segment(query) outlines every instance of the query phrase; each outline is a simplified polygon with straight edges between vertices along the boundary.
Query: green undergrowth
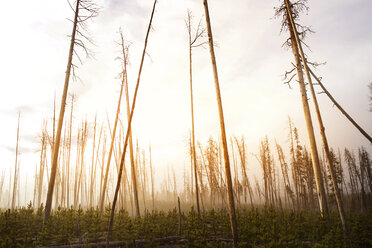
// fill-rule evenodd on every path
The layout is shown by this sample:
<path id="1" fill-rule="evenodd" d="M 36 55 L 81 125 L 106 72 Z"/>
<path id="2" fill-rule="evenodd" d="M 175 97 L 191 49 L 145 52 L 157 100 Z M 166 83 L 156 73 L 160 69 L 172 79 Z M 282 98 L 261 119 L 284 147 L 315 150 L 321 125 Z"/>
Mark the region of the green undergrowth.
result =
<path id="1" fill-rule="evenodd" d="M 239 247 L 346 247 L 347 242 L 352 247 L 372 247 L 372 212 L 362 213 L 348 213 L 348 218 L 350 229 L 350 236 L 347 240 L 344 234 L 337 213 L 333 212 L 328 219 L 321 218 L 318 213 L 307 211 L 282 211 L 272 208 L 265 208 L 255 209 L 248 208 L 239 210 L 237 214 L 239 237 Z M 86 210 L 69 208 L 59 208 L 53 211 L 51 216 L 46 225 L 42 226 L 44 209 L 42 207 L 35 209 L 31 206 L 15 210 L 0 210 L 0 247 L 31 247 L 83 243 L 101 242 L 105 240 L 110 212 L 108 207 L 101 216 L 98 209 L 90 209 Z M 174 209 L 167 212 L 163 211 L 146 212 L 139 218 L 132 218 L 125 209 L 118 211 L 115 216 L 114 226 L 111 240 L 128 241 L 128 247 L 135 247 L 132 240 L 139 239 L 145 239 L 150 240 L 145 247 L 156 247 L 155 239 L 164 237 L 175 236 L 179 234 L 178 212 Z M 231 234 L 229 214 L 226 209 L 211 210 L 202 214 L 201 219 L 192 208 L 191 211 L 182 213 L 182 234 L 185 238 L 183 247 L 231 247 L 231 243 L 227 243 L 221 239 L 231 239 Z"/>

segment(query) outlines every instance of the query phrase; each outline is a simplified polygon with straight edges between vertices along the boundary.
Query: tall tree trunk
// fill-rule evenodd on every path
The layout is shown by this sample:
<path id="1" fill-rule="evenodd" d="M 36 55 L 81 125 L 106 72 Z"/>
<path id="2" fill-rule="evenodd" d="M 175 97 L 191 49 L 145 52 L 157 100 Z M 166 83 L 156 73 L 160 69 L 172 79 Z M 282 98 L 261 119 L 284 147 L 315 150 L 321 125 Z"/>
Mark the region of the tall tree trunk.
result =
<path id="1" fill-rule="evenodd" d="M 360 133 L 372 143 L 372 139 L 370 135 L 362 128 L 358 125 L 354 119 L 347 113 L 333 97 L 330 93 L 324 86 L 323 84 L 318 77 L 314 74 L 312 70 L 308 67 L 308 69 L 311 74 L 315 79 L 321 87 L 324 92 L 330 99 L 334 104 L 342 113 L 360 132 Z"/>
<path id="2" fill-rule="evenodd" d="M 322 119 L 317 100 L 313 85 L 310 77 L 309 70 L 307 63 L 304 57 L 303 51 L 300 43 L 297 43 L 300 48 L 301 55 L 307 77 L 309 83 L 312 96 L 317 117 L 323 144 L 325 152 L 327 162 L 331 177 L 332 185 L 334 189 L 335 193 L 336 200 L 341 221 L 345 232 L 348 236 L 348 227 L 343 204 L 339 188 L 336 181 L 336 174 L 335 169 L 330 156 L 330 152 L 328 142 L 326 137 L 325 130 Z"/>
<path id="3" fill-rule="evenodd" d="M 132 135 L 132 131 L 130 127 L 129 138 L 129 150 L 130 154 L 131 172 L 132 181 L 133 189 L 133 194 L 135 206 L 136 213 L 136 217 L 140 217 L 140 212 L 138 196 L 137 175 L 135 163 L 134 158 L 133 144 Z M 126 99 L 127 117 L 129 123 L 130 116 L 130 112 L 129 93 L 128 86 L 127 71 L 128 55 L 126 49 L 124 45 L 124 39 L 122 33 L 121 34 L 122 46 L 122 50 L 124 62 L 124 72 L 123 76 L 125 88 Z"/>
<path id="4" fill-rule="evenodd" d="M 154 173 L 152 165 L 152 158 L 151 149 L 151 145 L 149 145 L 149 150 L 150 162 L 149 160 L 150 165 L 151 181 L 151 187 L 152 203 L 152 207 L 153 211 L 155 209 L 154 198 Z"/>
<path id="5" fill-rule="evenodd" d="M 234 248 L 238 246 L 238 234 L 236 218 L 233 192 L 233 188 L 231 176 L 230 162 L 229 159 L 227 142 L 225 128 L 221 96 L 218 77 L 217 67 L 214 49 L 213 37 L 212 32 L 209 13 L 207 0 L 203 0 L 204 7 L 208 34 L 209 46 L 214 77 L 218 107 L 220 123 L 221 133 L 221 138 L 223 147 L 223 151 L 225 167 L 225 172 L 227 187 L 229 203 L 229 208 L 231 227 L 232 228 L 233 244 Z"/>
<path id="6" fill-rule="evenodd" d="M 40 207 L 42 194 L 43 186 L 44 170 L 46 151 L 46 147 L 47 143 L 46 138 L 46 122 L 44 122 L 44 126 L 42 130 L 42 141 L 41 139 L 42 145 L 40 159 L 40 164 L 38 178 L 38 192 L 37 207 Z"/>
<path id="7" fill-rule="evenodd" d="M 103 212 L 107 185 L 108 176 L 109 172 L 110 165 L 113 149 L 114 144 L 117 125 L 119 117 L 121 102 L 122 94 L 124 86 L 124 77 L 123 75 L 120 91 L 117 108 L 114 126 L 113 128 L 111 141 L 109 151 L 108 157 L 105 174 L 104 177 L 102 194 L 100 198 L 100 203 L 99 208 L 101 213 Z"/>
<path id="8" fill-rule="evenodd" d="M 66 102 L 68 88 L 72 64 L 72 60 L 74 49 L 76 30 L 78 22 L 79 6 L 80 0 L 77 0 L 76 3 L 75 14 L 73 28 L 71 37 L 69 54 L 66 72 L 63 92 L 59 117 L 58 122 L 57 133 L 55 141 L 53 148 L 53 158 L 51 168 L 51 172 L 48 189 L 45 209 L 44 218 L 44 225 L 50 217 L 50 215 L 52 204 L 53 193 L 57 168 L 60 141 L 62 128 Z"/>
<path id="9" fill-rule="evenodd" d="M 348 236 L 348 227 L 343 204 L 338 186 L 336 180 L 336 175 L 334 167 L 331 160 L 329 148 L 328 143 L 325 132 L 325 128 L 322 119 L 317 99 L 312 82 L 309 71 L 308 65 L 302 47 L 295 24 L 293 20 L 292 16 L 290 16 L 290 23 L 292 27 L 293 32 L 295 36 L 296 42 L 299 49 L 302 62 L 304 66 L 305 71 L 309 85 L 311 94 L 312 96 L 316 114 L 317 116 L 321 136 L 325 152 L 326 158 L 330 173 L 332 183 L 335 193 L 336 200 L 340 217 L 345 232 Z M 289 1 L 287 0 L 287 8 L 289 8 Z"/>
<path id="10" fill-rule="evenodd" d="M 94 127 L 93 136 L 93 140 L 92 157 L 91 169 L 90 184 L 89 202 L 89 207 L 93 207 L 93 198 L 95 182 L 95 167 L 96 169 L 94 155 L 95 155 L 95 151 L 96 133 L 96 124 L 97 116 L 95 116 Z"/>
<path id="11" fill-rule="evenodd" d="M 192 132 L 192 141 L 191 154 L 193 165 L 195 181 L 195 186 L 196 200 L 198 216 L 200 219 L 199 193 L 198 181 L 197 170 L 197 163 L 196 159 L 195 142 L 194 120 L 194 115 L 193 94 L 193 88 L 192 81 L 193 83 L 192 72 L 192 45 L 193 43 L 191 35 L 191 19 L 190 12 L 188 12 L 188 23 L 187 28 L 188 26 L 189 42 L 189 71 L 190 87 L 191 107 Z M 194 41 L 194 43 L 197 38 L 197 35 Z"/>
<path id="12" fill-rule="evenodd" d="M 121 180 L 124 164 L 125 156 L 127 148 L 130 130 L 131 130 L 131 124 L 133 116 L 136 100 L 139 86 L 142 69 L 145 55 L 146 54 L 146 50 L 148 39 L 155 10 L 155 5 L 156 7 L 157 0 L 154 0 L 153 8 L 152 11 L 146 35 L 144 47 L 142 55 L 141 60 L 138 76 L 135 90 L 133 98 L 131 110 L 130 117 L 128 121 L 128 125 L 124 145 L 123 152 L 121 156 L 120 165 L 117 182 L 113 201 L 112 206 L 110 218 L 108 227 L 106 247 L 108 247 L 111 233 L 112 232 L 113 222 L 115 210 L 118 194 L 120 187 Z"/>
<path id="13" fill-rule="evenodd" d="M 74 95 L 72 95 L 71 98 L 71 106 L 69 130 L 68 148 L 67 161 L 67 190 L 66 188 L 67 194 L 66 196 L 67 200 L 67 207 L 70 207 L 70 164 L 71 156 L 72 138 L 72 125 L 73 109 L 74 99 Z"/>
<path id="14" fill-rule="evenodd" d="M 18 163 L 19 139 L 19 135 L 20 117 L 20 112 L 18 115 L 18 122 L 17 133 L 16 150 L 15 167 L 14 175 L 13 188 L 12 200 L 11 209 L 13 210 L 15 207 L 16 203 L 17 187 L 19 174 L 18 176 L 19 169 L 17 168 L 19 167 Z"/>
<path id="15" fill-rule="evenodd" d="M 321 214 L 327 216 L 329 214 L 327 201 L 322 177 L 321 172 L 319 158 L 316 143 L 313 126 L 311 118 L 311 115 L 308 103 L 306 90 L 303 75 L 303 73 L 298 50 L 298 46 L 296 44 L 296 32 L 293 31 L 291 27 L 289 27 L 291 43 L 293 52 L 295 59 L 301 94 L 304 112 L 307 130 L 308 135 L 310 144 L 310 148 L 312 157 L 313 168 L 317 187 L 318 197 Z M 290 4 L 288 0 L 285 0 L 286 7 L 287 11 L 288 24 L 294 27 Z"/>

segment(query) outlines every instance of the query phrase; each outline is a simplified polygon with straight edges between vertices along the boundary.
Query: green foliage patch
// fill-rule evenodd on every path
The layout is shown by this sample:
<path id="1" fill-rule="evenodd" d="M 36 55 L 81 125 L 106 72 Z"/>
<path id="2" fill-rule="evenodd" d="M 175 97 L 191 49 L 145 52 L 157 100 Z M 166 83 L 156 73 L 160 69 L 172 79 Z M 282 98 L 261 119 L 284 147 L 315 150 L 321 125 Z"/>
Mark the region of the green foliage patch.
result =
<path id="1" fill-rule="evenodd" d="M 346 247 L 347 242 L 352 247 L 372 247 L 372 212 L 362 213 L 348 213 L 348 217 L 350 229 L 350 239 L 346 239 L 337 213 L 332 213 L 328 220 L 323 218 L 318 213 L 307 211 L 283 211 L 273 208 L 247 208 L 237 211 L 237 215 L 240 247 Z M 59 208 L 54 210 L 48 222 L 43 227 L 43 207 L 34 210 L 31 205 L 27 207 L 14 210 L 0 210 L 0 247 L 31 247 L 83 243 L 101 242 L 105 240 L 110 211 L 108 207 L 102 215 L 98 209 L 87 209 Z M 137 239 L 151 240 L 146 247 L 153 247 L 157 245 L 155 239 L 178 235 L 178 213 L 176 209 L 167 212 L 161 211 L 146 212 L 139 218 L 133 218 L 124 210 L 117 211 L 111 240 L 126 241 L 130 245 Z M 231 243 L 225 240 L 231 238 L 230 219 L 226 209 L 211 210 L 203 213 L 199 220 L 196 210 L 192 209 L 186 213 L 182 213 L 182 235 L 186 237 L 182 247 L 231 247 Z"/>

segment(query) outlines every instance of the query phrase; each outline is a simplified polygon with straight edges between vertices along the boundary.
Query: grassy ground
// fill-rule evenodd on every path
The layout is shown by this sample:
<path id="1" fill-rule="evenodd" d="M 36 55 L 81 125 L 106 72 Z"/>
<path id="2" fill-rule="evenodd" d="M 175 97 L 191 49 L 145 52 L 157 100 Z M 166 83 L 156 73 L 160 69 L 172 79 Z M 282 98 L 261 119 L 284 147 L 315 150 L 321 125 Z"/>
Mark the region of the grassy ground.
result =
<path id="1" fill-rule="evenodd" d="M 318 213 L 306 211 L 297 212 L 289 211 L 282 211 L 271 208 L 254 209 L 246 208 L 238 211 L 239 247 L 346 247 L 346 240 L 337 213 L 332 213 L 329 221 L 320 217 Z M 54 211 L 46 226 L 42 227 L 43 213 L 43 208 L 35 209 L 30 207 L 14 210 L 0 210 L 0 247 L 28 247 L 69 244 L 80 242 L 90 243 L 104 240 L 108 224 L 109 210 L 108 208 L 102 216 L 97 209 L 82 210 L 66 209 L 58 209 Z M 114 230 L 111 240 L 128 241 L 128 247 L 136 247 L 132 244 L 134 239 L 145 239 L 151 241 L 146 243 L 145 247 L 154 247 L 158 244 L 153 239 L 179 235 L 178 224 L 178 214 L 177 210 L 163 211 L 155 211 L 145 214 L 140 218 L 131 218 L 125 210 L 121 210 L 115 215 Z M 203 214 L 202 218 L 198 219 L 196 212 L 192 210 L 182 214 L 182 234 L 184 238 L 182 244 L 176 247 L 230 247 L 229 242 L 220 241 L 231 238 L 230 225 L 228 211 L 223 210 L 211 210 Z M 372 247 L 372 211 L 365 213 L 348 213 L 351 234 L 349 241 L 352 247 Z"/>

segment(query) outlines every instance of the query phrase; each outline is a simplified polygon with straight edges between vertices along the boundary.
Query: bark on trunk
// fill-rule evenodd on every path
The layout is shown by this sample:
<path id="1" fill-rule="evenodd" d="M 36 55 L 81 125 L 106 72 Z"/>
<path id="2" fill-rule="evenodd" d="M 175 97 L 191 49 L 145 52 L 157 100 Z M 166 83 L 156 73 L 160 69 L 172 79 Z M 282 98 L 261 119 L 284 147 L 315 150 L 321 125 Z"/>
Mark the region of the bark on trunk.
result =
<path id="1" fill-rule="evenodd" d="M 207 28 L 210 52 L 211 56 L 211 61 L 213 70 L 217 101 L 218 105 L 221 133 L 221 138 L 223 147 L 223 151 L 225 167 L 225 172 L 227 187 L 229 203 L 229 209 L 231 226 L 232 230 L 233 242 L 234 248 L 238 246 L 238 235 L 236 219 L 234 199 L 230 165 L 229 160 L 228 149 L 225 128 L 221 96 L 219 84 L 217 68 L 215 55 L 214 50 L 213 38 L 210 20 L 207 0 L 203 0 L 203 3 L 205 12 Z"/>
<path id="2" fill-rule="evenodd" d="M 115 192 L 113 201 L 112 205 L 111 214 L 108 227 L 107 238 L 107 248 L 109 245 L 109 241 L 112 230 L 113 225 L 113 221 L 115 210 L 118 194 L 120 187 L 121 180 L 125 157 L 126 152 L 128 143 L 129 135 L 131 128 L 131 123 L 133 116 L 136 101 L 140 80 L 144 59 L 146 53 L 146 49 L 148 40 L 148 38 L 150 31 L 156 4 L 157 0 L 154 1 L 154 2 L 150 20 L 148 27 L 143 51 L 139 70 L 136 86 L 132 103 L 132 105 L 130 117 L 128 121 L 128 125 L 124 145 L 123 152 L 121 156 L 120 166 L 118 176 Z"/>
<path id="3" fill-rule="evenodd" d="M 114 144 L 117 125 L 119 117 L 121 102 L 122 94 L 124 86 L 124 77 L 123 75 L 122 82 L 119 96 L 116 114 L 115 121 L 112 133 L 111 141 L 110 146 L 108 157 L 105 174 L 103 183 L 103 187 L 102 194 L 100 198 L 100 204 L 99 209 L 100 207 L 100 212 L 102 215 L 104 208 L 105 197 L 106 193 L 107 183 L 109 171 L 111 160 Z"/>
<path id="4" fill-rule="evenodd" d="M 66 72 L 63 92 L 59 117 L 56 137 L 53 148 L 53 158 L 51 168 L 51 172 L 48 189 L 45 209 L 44 218 L 44 225 L 48 219 L 49 219 L 52 205 L 53 192 L 54 188 L 55 180 L 56 175 L 60 141 L 62 128 L 66 102 L 68 88 L 72 64 L 72 60 L 74 48 L 76 31 L 78 21 L 79 7 L 80 0 L 77 0 L 76 3 L 75 14 L 72 34 L 71 37 L 70 47 L 68 60 Z"/>
<path id="5" fill-rule="evenodd" d="M 355 121 L 340 105 L 333 97 L 328 90 L 327 90 L 319 79 L 313 72 L 309 67 L 308 69 L 311 74 L 315 79 L 321 87 L 324 92 L 330 99 L 334 104 L 351 123 L 360 131 L 362 135 L 366 138 L 372 143 L 372 139 L 370 135 L 362 128 L 358 125 Z"/>
<path id="6" fill-rule="evenodd" d="M 297 73 L 298 77 L 302 100 L 306 124 L 310 145 L 313 167 L 316 183 L 318 195 L 319 204 L 322 215 L 328 216 L 328 206 L 324 187 L 323 183 L 323 179 L 321 173 L 319 158 L 316 143 L 314 132 L 307 96 L 303 75 L 298 48 L 296 44 L 296 33 L 289 27 L 291 39 L 292 48 L 295 59 L 297 69 Z M 289 25 L 293 26 L 293 20 L 289 1 L 285 0 L 287 11 L 287 16 Z"/>
<path id="7" fill-rule="evenodd" d="M 311 94 L 312 96 L 316 114 L 317 116 L 321 136 L 325 152 L 326 158 L 330 173 L 332 183 L 335 193 L 336 200 L 340 217 L 345 233 L 348 235 L 348 227 L 343 204 L 338 186 L 336 182 L 336 175 L 334 167 L 331 160 L 329 148 L 328 143 L 325 132 L 325 128 L 322 119 L 317 99 L 312 82 L 310 75 L 308 66 L 302 47 L 295 24 L 294 23 L 292 16 L 290 16 L 290 22 L 293 32 L 295 36 L 296 42 L 299 49 L 301 58 L 309 85 Z M 287 0 L 287 8 L 289 8 L 289 1 Z"/>
<path id="8" fill-rule="evenodd" d="M 20 116 L 20 112 L 18 115 L 18 121 L 17 134 L 16 151 L 15 166 L 14 177 L 13 186 L 12 203 L 11 208 L 12 210 L 15 208 L 17 191 L 18 177 L 19 168 L 18 163 L 18 151 L 19 145 L 18 147 L 19 141 L 19 132 Z"/>
<path id="9" fill-rule="evenodd" d="M 131 169 L 131 173 L 133 188 L 133 194 L 135 206 L 136 213 L 136 217 L 140 217 L 140 212 L 138 196 L 137 177 L 137 173 L 134 159 L 133 148 L 132 132 L 130 127 L 129 138 L 129 147 L 130 157 Z M 125 75 L 124 73 L 125 81 L 125 90 L 126 98 L 127 118 L 129 124 L 130 114 L 129 93 L 128 87 L 127 72 L 126 67 L 127 63 L 127 59 L 125 55 L 124 60 L 124 65 Z M 125 50 L 124 45 L 123 45 L 122 49 L 124 54 Z M 123 43 L 124 44 L 124 40 L 122 37 L 122 45 Z"/>
<path id="10" fill-rule="evenodd" d="M 195 180 L 195 184 L 196 200 L 198 216 L 200 219 L 200 215 L 199 194 L 198 180 L 197 171 L 197 163 L 196 159 L 195 142 L 194 121 L 194 114 L 193 97 L 192 76 L 192 52 L 191 29 L 190 16 L 188 20 L 189 22 L 189 26 L 188 24 L 189 32 L 189 66 L 190 86 L 191 107 L 192 132 L 192 142 L 191 155 L 193 163 L 194 174 Z"/>

